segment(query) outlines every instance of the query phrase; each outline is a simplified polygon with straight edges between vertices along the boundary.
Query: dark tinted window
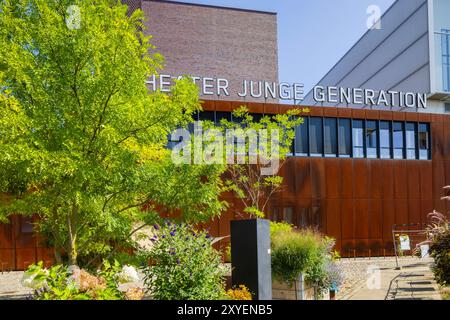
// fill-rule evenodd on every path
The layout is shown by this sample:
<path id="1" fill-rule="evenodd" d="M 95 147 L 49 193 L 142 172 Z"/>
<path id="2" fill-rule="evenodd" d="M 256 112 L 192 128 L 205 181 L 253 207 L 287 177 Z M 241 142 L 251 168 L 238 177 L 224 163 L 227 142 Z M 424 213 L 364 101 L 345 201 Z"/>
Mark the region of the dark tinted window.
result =
<path id="1" fill-rule="evenodd" d="M 295 152 L 297 156 L 308 156 L 309 154 L 309 133 L 308 135 L 309 120 L 306 116 L 304 119 L 304 123 L 297 127 L 296 128 Z"/>
<path id="2" fill-rule="evenodd" d="M 252 121 L 256 123 L 260 122 L 263 117 L 263 114 L 257 113 L 251 113 L 250 116 L 252 116 L 253 120 Z"/>
<path id="3" fill-rule="evenodd" d="M 338 132 L 339 140 L 339 156 L 342 157 L 350 157 L 351 155 L 351 123 L 350 119 L 339 119 L 339 128 Z"/>
<path id="4" fill-rule="evenodd" d="M 215 122 L 215 112 L 211 111 L 202 111 L 204 112 L 200 112 L 199 117 L 199 121 L 208 121 Z"/>
<path id="5" fill-rule="evenodd" d="M 231 122 L 232 117 L 230 112 L 216 112 L 216 123 L 219 125 L 223 119 L 224 120 Z"/>
<path id="6" fill-rule="evenodd" d="M 323 156 L 323 133 L 322 118 L 319 118 L 313 117 L 311 118 L 310 119 L 310 150 L 311 156 L 318 157 Z"/>
<path id="7" fill-rule="evenodd" d="M 331 118 L 327 118 L 325 119 L 324 120 L 324 150 L 325 156 L 337 157 L 337 119 Z"/>

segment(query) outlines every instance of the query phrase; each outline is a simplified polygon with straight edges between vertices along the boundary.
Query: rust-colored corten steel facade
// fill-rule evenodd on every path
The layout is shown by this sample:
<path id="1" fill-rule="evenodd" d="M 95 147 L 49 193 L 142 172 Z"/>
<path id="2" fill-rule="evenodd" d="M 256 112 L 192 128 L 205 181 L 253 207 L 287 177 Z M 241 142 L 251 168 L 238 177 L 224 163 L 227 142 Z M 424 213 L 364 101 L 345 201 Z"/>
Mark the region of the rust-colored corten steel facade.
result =
<path id="1" fill-rule="evenodd" d="M 397 224 L 419 224 L 421 229 L 426 223 L 428 214 L 434 210 L 446 212 L 450 209 L 448 204 L 440 199 L 443 195 L 443 187 L 450 184 L 450 115 L 443 115 L 420 113 L 380 111 L 358 109 L 313 107 L 307 116 L 315 117 L 420 122 L 430 124 L 431 138 L 431 160 L 393 160 L 371 159 L 293 157 L 288 159 L 282 168 L 285 184 L 283 190 L 275 195 L 267 212 L 268 219 L 283 220 L 288 213 L 293 224 L 300 227 L 317 226 L 324 233 L 337 239 L 337 248 L 343 256 L 364 255 L 379 256 L 393 254 L 392 235 L 392 225 Z M 42 260 L 47 264 L 52 263 L 52 251 L 46 248 L 33 232 L 28 220 L 15 216 L 10 225 L 0 225 L 0 268 L 7 270 L 12 269 L 23 269 L 31 263 Z M 243 218 L 231 208 L 218 219 L 208 224 L 213 236 L 230 236 L 230 220 Z M 269 114 L 282 113 L 293 106 L 274 104 L 246 103 L 251 112 Z M 205 111 L 229 112 L 242 105 L 242 102 L 219 101 L 206 101 L 203 106 Z M 226 194 L 223 198 L 234 203 L 239 212 L 239 201 Z"/>
<path id="2" fill-rule="evenodd" d="M 417 224 L 405 228 L 410 230 L 424 228 L 428 221 L 427 215 L 435 210 L 447 213 L 449 205 L 441 199 L 444 194 L 443 187 L 450 184 L 450 115 L 443 115 L 407 112 L 397 112 L 342 108 L 329 108 L 313 107 L 309 116 L 316 117 L 397 121 L 429 123 L 431 128 L 431 160 L 402 160 L 294 157 L 289 158 L 282 168 L 285 184 L 282 192 L 276 194 L 267 213 L 268 219 L 283 220 L 288 213 L 289 219 L 298 227 L 317 226 L 324 233 L 335 238 L 337 242 L 337 249 L 345 256 L 380 256 L 393 254 L 392 225 Z M 211 224 L 212 234 L 218 236 L 227 236 L 230 232 L 229 221 L 240 217 L 230 210 Z M 249 109 L 255 113 L 283 113 L 290 106 L 271 104 L 250 104 Z M 218 102 L 205 102 L 205 110 L 229 111 L 242 104 L 237 102 Z"/>

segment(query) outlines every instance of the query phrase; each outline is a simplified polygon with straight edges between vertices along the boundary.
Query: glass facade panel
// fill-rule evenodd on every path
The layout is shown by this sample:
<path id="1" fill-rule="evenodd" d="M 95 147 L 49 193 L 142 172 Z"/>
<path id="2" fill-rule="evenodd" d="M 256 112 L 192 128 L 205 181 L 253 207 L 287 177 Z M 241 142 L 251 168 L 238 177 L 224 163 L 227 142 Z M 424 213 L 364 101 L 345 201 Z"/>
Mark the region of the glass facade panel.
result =
<path id="1" fill-rule="evenodd" d="M 365 157 L 364 150 L 364 121 L 360 120 L 353 120 L 353 157 L 356 158 L 363 158 Z"/>
<path id="2" fill-rule="evenodd" d="M 351 134 L 351 123 L 350 119 L 339 119 L 339 129 L 338 133 L 339 139 L 339 156 L 342 157 L 351 157 L 352 148 L 351 143 L 352 145 Z"/>
<path id="3" fill-rule="evenodd" d="M 424 160 L 426 160 L 430 158 L 430 141 L 429 134 L 430 130 L 428 124 L 419 124 L 418 136 L 419 150 L 419 159 Z"/>
<path id="4" fill-rule="evenodd" d="M 304 119 L 304 123 L 299 126 L 296 127 L 296 131 L 295 150 L 295 154 L 298 156 L 308 156 L 309 154 L 309 118 L 305 117 Z"/>
<path id="5" fill-rule="evenodd" d="M 337 119 L 333 118 L 325 118 L 324 121 L 324 149 L 325 157 L 336 157 L 337 155 Z"/>
<path id="6" fill-rule="evenodd" d="M 412 123 L 407 123 L 406 126 L 406 143 L 407 159 L 415 159 L 417 158 L 416 153 L 416 147 L 417 143 L 416 136 L 416 124 Z"/>
<path id="7" fill-rule="evenodd" d="M 208 121 L 216 123 L 215 122 L 215 112 L 213 111 L 201 111 L 199 115 L 199 121 Z"/>
<path id="8" fill-rule="evenodd" d="M 391 123 L 386 121 L 381 121 L 380 124 L 380 158 L 385 159 L 390 159 L 392 158 L 391 145 Z"/>
<path id="9" fill-rule="evenodd" d="M 393 125 L 393 139 L 394 155 L 394 159 L 404 159 L 405 155 L 404 154 L 405 143 L 404 142 L 404 123 L 399 122 L 395 122 Z"/>
<path id="10" fill-rule="evenodd" d="M 309 129 L 310 137 L 310 155 L 313 157 L 322 157 L 323 155 L 323 118 L 313 117 L 311 118 L 310 119 L 310 131 Z"/>
<path id="11" fill-rule="evenodd" d="M 444 29 L 441 30 L 442 33 L 441 36 L 442 58 L 442 65 L 443 91 L 450 92 L 450 30 Z"/>
<path id="12" fill-rule="evenodd" d="M 433 91 L 444 92 L 450 92 L 450 14 L 449 16 L 450 8 L 450 1 L 446 0 L 433 0 L 434 14 L 434 25 L 433 29 L 434 35 L 435 54 L 434 61 L 435 59 L 434 70 L 436 88 L 433 88 Z"/>
<path id="13" fill-rule="evenodd" d="M 385 159 L 391 159 L 426 160 L 431 159 L 431 146 L 430 127 L 429 123 L 379 121 L 373 120 L 360 120 L 315 117 L 304 117 L 304 123 L 295 128 L 295 137 L 288 156 L 313 157 L 327 157 Z M 207 112 L 198 114 L 199 121 L 214 121 L 218 122 L 222 119 L 232 120 L 231 113 L 223 112 Z M 172 141 L 169 135 L 169 148 L 173 148 L 175 144 L 182 140 Z M 258 120 L 263 118 L 255 115 L 254 119 Z M 193 132 L 193 124 L 188 127 Z"/>
<path id="14" fill-rule="evenodd" d="M 216 124 L 219 125 L 220 125 L 222 120 L 225 120 L 231 122 L 232 119 L 231 114 L 230 112 L 216 112 L 216 118 L 215 116 Z"/>
<path id="15" fill-rule="evenodd" d="M 263 117 L 263 114 L 261 114 L 251 113 L 250 116 L 252 116 L 253 120 L 251 121 L 256 122 L 260 122 Z"/>
<path id="16" fill-rule="evenodd" d="M 377 158 L 378 152 L 378 130 L 377 128 L 378 126 L 376 121 L 367 121 L 366 124 L 366 134 L 367 158 Z"/>

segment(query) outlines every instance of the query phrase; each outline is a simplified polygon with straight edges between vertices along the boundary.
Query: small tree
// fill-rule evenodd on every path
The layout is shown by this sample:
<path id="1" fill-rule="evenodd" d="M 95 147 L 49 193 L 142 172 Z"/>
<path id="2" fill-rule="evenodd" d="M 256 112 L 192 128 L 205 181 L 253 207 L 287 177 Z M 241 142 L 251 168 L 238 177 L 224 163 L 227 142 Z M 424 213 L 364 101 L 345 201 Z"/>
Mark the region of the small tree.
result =
<path id="1" fill-rule="evenodd" d="M 230 191 L 239 199 L 244 207 L 244 212 L 252 217 L 264 217 L 266 209 L 273 195 L 282 190 L 283 180 L 279 173 L 288 154 L 292 152 L 292 147 L 295 136 L 295 128 L 303 123 L 304 119 L 299 116 L 302 112 L 307 113 L 310 109 L 292 109 L 283 114 L 262 117 L 258 122 L 253 115 L 249 114 L 248 110 L 245 106 L 234 111 L 233 116 L 237 121 L 232 122 L 225 120 L 221 121 L 222 130 L 233 130 L 238 140 L 245 142 L 237 147 L 237 153 L 241 158 L 241 162 L 228 164 L 225 176 L 225 190 Z M 276 138 L 269 141 L 265 147 L 252 148 L 252 137 L 249 137 L 249 132 L 259 133 L 263 130 L 269 139 L 275 134 Z M 274 170 L 266 170 L 275 163 Z"/>
<path id="2" fill-rule="evenodd" d="M 177 82 L 170 95 L 155 92 L 150 95 L 144 81 L 161 67 L 162 58 L 150 42 L 151 37 L 143 35 L 143 13 L 139 10 L 128 16 L 126 7 L 117 0 L 61 0 L 57 1 L 35 0 L 0 1 L 0 192 L 9 194 L 9 200 L 0 202 L 0 216 L 4 221 L 10 214 L 37 215 L 37 230 L 47 236 L 48 244 L 54 247 L 57 262 L 63 262 L 62 253 L 68 254 L 68 264 L 76 264 L 79 257 L 103 254 L 117 244 L 124 244 L 135 231 L 133 226 L 140 221 L 147 225 L 158 217 L 156 208 L 168 211 L 179 209 L 188 221 L 204 220 L 219 214 L 223 204 L 219 200 L 222 166 L 204 166 L 174 165 L 166 149 L 168 133 L 179 127 L 184 127 L 193 121 L 192 114 L 200 109 L 198 90 L 192 81 L 184 79 Z M 142 212 L 142 206 L 147 206 L 148 211 Z"/>

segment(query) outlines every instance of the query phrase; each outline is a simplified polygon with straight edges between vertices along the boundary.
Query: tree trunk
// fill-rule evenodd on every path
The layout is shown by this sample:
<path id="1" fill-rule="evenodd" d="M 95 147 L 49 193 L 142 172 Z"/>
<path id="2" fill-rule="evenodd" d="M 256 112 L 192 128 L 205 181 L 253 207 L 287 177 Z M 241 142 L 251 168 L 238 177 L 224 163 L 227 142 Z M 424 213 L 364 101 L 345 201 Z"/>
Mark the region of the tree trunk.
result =
<path id="1" fill-rule="evenodd" d="M 75 238 L 72 238 L 72 236 L 69 242 L 68 259 L 68 264 L 71 265 L 77 265 L 77 251 L 76 247 Z"/>
<path id="2" fill-rule="evenodd" d="M 77 228 L 73 226 L 73 222 L 72 219 L 75 219 L 77 215 L 78 211 L 78 208 L 74 201 L 74 203 L 72 207 L 72 213 L 67 216 L 68 230 L 69 239 L 68 250 L 68 264 L 71 265 L 77 265 L 77 253 L 78 255 L 76 242 L 77 238 L 76 233 L 73 231 Z"/>
<path id="3" fill-rule="evenodd" d="M 54 249 L 54 254 L 56 263 L 59 265 L 63 263 L 61 254 L 60 249 L 55 246 Z"/>

